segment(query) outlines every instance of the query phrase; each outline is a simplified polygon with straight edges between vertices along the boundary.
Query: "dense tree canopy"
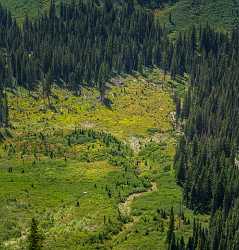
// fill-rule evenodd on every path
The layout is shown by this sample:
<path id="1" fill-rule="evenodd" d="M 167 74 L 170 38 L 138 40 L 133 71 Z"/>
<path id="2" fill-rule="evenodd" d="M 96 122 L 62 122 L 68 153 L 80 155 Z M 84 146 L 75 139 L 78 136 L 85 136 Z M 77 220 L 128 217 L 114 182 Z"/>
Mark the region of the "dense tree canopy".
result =
<path id="1" fill-rule="evenodd" d="M 175 165 L 178 183 L 184 187 L 184 198 L 187 206 L 196 210 L 206 212 L 210 212 L 212 216 L 208 243 L 208 249 L 238 249 L 238 240 L 236 237 L 239 226 L 238 221 L 238 203 L 239 189 L 238 166 L 238 151 L 239 139 L 238 124 L 239 120 L 238 99 L 239 78 L 238 65 L 238 30 L 235 30 L 230 37 L 214 32 L 208 26 L 200 31 L 198 42 L 198 54 L 194 57 L 191 69 L 191 85 L 188 92 L 185 97 L 184 104 L 180 113 L 182 122 L 185 124 L 184 135 L 179 143 L 175 159 Z M 207 249 L 202 247 L 198 249 Z"/>
<path id="2" fill-rule="evenodd" d="M 53 0 L 48 15 L 45 15 L 35 21 L 31 21 L 27 16 L 24 21 L 23 27 L 19 27 L 11 16 L 10 13 L 1 7 L 0 12 L 1 21 L 0 44 L 3 50 L 3 54 L 7 56 L 9 62 L 8 66 L 8 70 L 12 72 L 12 77 L 14 81 L 8 81 L 7 86 L 11 85 L 15 82 L 19 85 L 31 90 L 37 87 L 41 80 L 47 93 L 50 93 L 51 85 L 55 82 L 73 90 L 79 94 L 82 86 L 96 86 L 104 93 L 104 86 L 108 79 L 114 74 L 124 72 L 128 73 L 144 66 L 160 65 L 164 57 L 164 53 L 168 53 L 169 45 L 165 31 L 155 22 L 152 14 L 130 1 L 125 2 L 119 5 L 114 5 L 111 0 L 106 0 L 98 4 L 94 1 L 86 1 L 73 2 L 69 4 L 62 3 L 58 12 Z"/>

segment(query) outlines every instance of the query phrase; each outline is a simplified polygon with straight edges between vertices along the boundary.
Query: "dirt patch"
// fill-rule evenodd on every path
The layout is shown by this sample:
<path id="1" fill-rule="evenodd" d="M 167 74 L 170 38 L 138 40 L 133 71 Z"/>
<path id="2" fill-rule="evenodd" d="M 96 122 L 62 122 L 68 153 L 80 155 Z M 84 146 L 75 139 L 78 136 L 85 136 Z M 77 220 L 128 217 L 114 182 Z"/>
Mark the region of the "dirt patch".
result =
<path id="1" fill-rule="evenodd" d="M 137 193 L 134 193 L 129 196 L 126 200 L 125 202 L 119 204 L 119 209 L 120 213 L 124 214 L 125 215 L 130 216 L 131 210 L 131 205 L 132 203 L 135 199 L 140 197 L 147 193 L 149 193 L 157 191 L 157 184 L 153 182 L 151 183 L 151 187 L 145 191 Z"/>
<path id="2" fill-rule="evenodd" d="M 90 129 L 95 127 L 95 124 L 91 122 L 87 121 L 83 122 L 80 124 L 82 128 L 86 129 Z"/>
<path id="3" fill-rule="evenodd" d="M 131 219 L 133 219 L 128 223 L 124 224 L 124 225 L 121 232 L 117 235 L 116 234 L 115 239 L 119 239 L 125 232 L 127 234 L 134 225 L 140 220 L 140 216 L 132 216 L 131 215 L 131 206 L 133 201 L 138 198 L 142 196 L 147 193 L 151 193 L 157 191 L 157 185 L 155 182 L 151 182 L 151 187 L 146 190 L 138 193 L 134 193 L 130 195 L 129 195 L 125 202 L 119 204 L 118 208 L 119 208 L 120 213 L 124 215 L 125 216 L 131 216 Z"/>

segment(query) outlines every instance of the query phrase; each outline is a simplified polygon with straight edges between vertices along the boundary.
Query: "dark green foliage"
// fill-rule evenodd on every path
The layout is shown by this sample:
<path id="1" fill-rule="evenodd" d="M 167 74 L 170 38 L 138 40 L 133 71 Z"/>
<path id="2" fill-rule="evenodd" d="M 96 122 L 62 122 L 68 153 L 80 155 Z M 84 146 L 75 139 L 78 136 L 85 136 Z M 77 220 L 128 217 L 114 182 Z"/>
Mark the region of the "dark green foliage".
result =
<path id="1" fill-rule="evenodd" d="M 97 132 L 93 130 L 74 129 L 76 130 L 71 134 L 66 137 L 66 139 L 67 143 L 72 145 L 77 144 L 81 144 L 87 142 L 93 142 L 96 140 L 98 140 L 102 142 L 106 145 L 107 149 L 105 152 L 104 158 L 109 160 L 110 163 L 117 166 L 121 166 L 127 168 L 132 168 L 134 167 L 134 163 L 132 160 L 133 153 L 131 149 L 129 146 L 120 141 L 116 138 L 110 134 L 109 134 L 102 132 Z"/>
<path id="2" fill-rule="evenodd" d="M 203 228 L 202 227 L 200 223 L 194 220 L 193 223 L 193 233 L 191 237 L 189 237 L 186 244 L 183 235 L 180 239 L 176 239 L 176 236 L 174 231 L 175 229 L 175 218 L 174 213 L 172 207 L 169 220 L 169 225 L 167 235 L 167 240 L 168 250 L 206 250 L 211 249 L 210 246 L 210 242 L 208 241 L 209 235 L 208 236 L 208 231 Z M 223 248 L 221 249 L 225 249 L 227 248 Z M 214 249 L 219 249 L 217 248 L 216 248 Z"/>
<path id="3" fill-rule="evenodd" d="M 176 2 L 178 0 L 137 0 L 140 5 L 150 8 L 160 8 L 164 7 L 164 5 L 168 4 L 172 4 Z"/>
<path id="4" fill-rule="evenodd" d="M 7 87 L 10 87 L 12 83 L 12 75 L 11 66 L 9 62 L 9 60 L 6 56 L 6 52 L 4 51 L 0 51 L 0 127 L 8 127 L 9 123 L 9 117 L 8 104 L 7 95 L 5 91 L 6 86 Z M 0 13 L 1 15 L 1 10 Z"/>
<path id="5" fill-rule="evenodd" d="M 211 233 L 210 249 L 220 249 L 218 250 L 230 249 L 234 250 L 238 249 L 239 244 L 238 237 L 238 232 L 239 218 L 238 214 L 239 206 L 239 200 L 235 201 L 235 205 L 230 211 L 227 217 L 225 217 L 222 210 L 218 210 L 213 218 L 211 222 L 211 226 L 210 227 L 212 234 Z"/>
<path id="6" fill-rule="evenodd" d="M 128 73 L 144 66 L 160 65 L 162 63 L 161 58 L 162 51 L 168 51 L 168 42 L 163 42 L 166 38 L 166 33 L 154 19 L 153 15 L 146 11 L 138 5 L 134 5 L 133 1 L 116 5 L 112 4 L 111 1 L 106 1 L 102 4 L 98 4 L 93 1 L 87 1 L 72 2 L 71 4 L 61 3 L 59 13 L 56 11 L 56 7 L 54 1 L 52 1 L 48 15 L 44 15 L 40 18 L 34 21 L 26 17 L 21 29 L 16 22 L 6 10 L 0 7 L 1 16 L 0 25 L 1 30 L 0 35 L 0 41 L 1 47 L 5 48 L 5 53 L 9 59 L 9 71 L 11 68 L 11 84 L 13 80 L 18 84 L 30 90 L 34 89 L 38 86 L 40 80 L 43 90 L 43 96 L 48 99 L 50 105 L 51 88 L 54 83 L 62 85 L 80 94 L 80 90 L 82 86 L 95 86 L 100 90 L 101 100 L 104 103 L 105 94 L 107 81 L 115 74 L 124 72 Z"/>
<path id="7" fill-rule="evenodd" d="M 7 94 L 2 90 L 0 90 L 0 127 L 8 127 L 9 123 L 9 113 L 8 109 Z"/>
<path id="8" fill-rule="evenodd" d="M 176 95 L 175 95 L 174 99 L 176 107 L 176 119 L 178 120 L 181 115 L 181 102 L 180 98 Z"/>
<path id="9" fill-rule="evenodd" d="M 167 242 L 169 246 L 169 249 L 173 249 L 175 244 L 175 232 L 174 234 L 175 226 L 175 221 L 173 208 L 171 208 L 170 216 L 169 221 L 169 226 L 167 234 Z"/>
<path id="10" fill-rule="evenodd" d="M 223 34 L 214 32 L 210 27 L 205 27 L 199 31 L 198 42 L 195 43 L 195 31 L 193 30 L 188 40 L 191 44 L 193 59 L 190 67 L 186 65 L 187 70 L 191 73 L 191 85 L 188 92 L 185 97 L 182 109 L 181 116 L 185 124 L 184 128 L 185 134 L 180 141 L 175 158 L 175 165 L 177 178 L 177 182 L 184 187 L 184 200 L 189 207 L 202 212 L 211 212 L 212 217 L 211 222 L 210 233 L 206 234 L 195 227 L 194 233 L 194 237 L 189 240 L 188 245 L 188 249 L 195 249 L 195 243 L 198 249 L 238 249 L 238 243 L 234 236 L 239 227 L 235 213 L 237 206 L 234 205 L 239 196 L 239 192 L 238 163 L 237 164 L 239 138 L 238 127 L 239 122 L 238 97 L 238 81 L 239 77 L 238 66 L 238 41 L 239 35 L 238 30 L 235 30 L 230 37 Z M 199 48 L 195 49 L 195 44 L 199 44 Z M 225 227 L 230 223 L 230 229 Z M 234 221 L 230 218 L 234 214 Z"/>
<path id="11" fill-rule="evenodd" d="M 31 224 L 31 226 L 29 238 L 28 241 L 29 239 L 29 250 L 39 250 L 43 247 L 41 247 L 41 242 L 42 238 L 39 232 L 37 222 L 33 217 Z"/>

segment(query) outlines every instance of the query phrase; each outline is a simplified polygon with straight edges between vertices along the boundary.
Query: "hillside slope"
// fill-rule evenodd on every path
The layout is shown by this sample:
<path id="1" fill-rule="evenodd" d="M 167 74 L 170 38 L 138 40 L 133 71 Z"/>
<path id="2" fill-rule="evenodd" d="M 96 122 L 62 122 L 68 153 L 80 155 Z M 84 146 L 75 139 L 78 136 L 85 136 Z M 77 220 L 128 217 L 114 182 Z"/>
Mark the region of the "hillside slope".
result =
<path id="1" fill-rule="evenodd" d="M 172 167 L 176 136 L 171 119 L 174 108 L 171 92 L 171 87 L 180 94 L 185 88 L 185 79 L 176 82 L 167 77 L 167 82 L 163 83 L 163 73 L 156 69 L 145 77 L 138 75 L 121 78 L 122 84 L 111 86 L 107 96 L 114 102 L 110 109 L 100 105 L 98 92 L 84 89 L 82 97 L 77 97 L 68 91 L 55 88 L 51 100 L 54 109 L 50 110 L 39 97 L 42 92 L 34 92 L 31 96 L 23 89 L 19 89 L 17 94 L 9 92 L 10 113 L 13 129 L 0 131 L 3 139 L 0 149 L 0 178 L 1 182 L 0 195 L 0 223 L 0 249 L 18 249 L 27 245 L 31 217 L 37 217 L 39 231 L 43 237 L 43 249 L 106 249 L 136 249 L 139 245 L 147 249 L 165 249 L 165 240 L 168 227 L 168 215 L 172 205 L 175 210 L 176 237 L 183 235 L 187 238 L 192 232 L 192 218 L 199 218 L 203 223 L 207 223 L 207 216 L 194 216 L 192 212 L 184 207 L 184 217 L 180 217 L 182 193 L 180 187 L 176 185 Z M 125 201 L 130 213 L 125 213 L 117 208 Z M 135 197 L 129 205 L 126 200 Z M 152 189 L 149 182 L 153 183 Z M 150 236 L 150 244 L 147 243 Z"/>
<path id="2" fill-rule="evenodd" d="M 209 0 L 198 0 L 200 1 L 192 0 L 179 0 L 178 2 L 163 9 L 159 9 L 155 11 L 156 16 L 157 16 L 161 23 L 165 24 L 167 28 L 171 29 L 173 31 L 185 30 L 193 24 L 196 25 L 209 23 L 211 25 L 220 30 L 229 30 L 238 23 L 239 2 L 232 0 L 217 0 L 213 1 Z M 170 19 L 170 14 L 171 16 L 171 22 Z"/>
<path id="3" fill-rule="evenodd" d="M 193 24 L 201 24 L 209 23 L 217 28 L 221 30 L 226 30 L 230 29 L 238 23 L 239 2 L 236 0 L 217 0 L 213 1 L 209 0 L 178 0 L 175 4 L 171 4 L 163 8 L 154 10 L 160 21 L 173 31 L 183 30 L 186 29 Z M 39 15 L 39 13 L 43 13 L 48 10 L 50 4 L 50 0 L 0 0 L 0 3 L 5 6 L 11 10 L 14 16 L 20 20 L 26 15 L 31 17 L 35 17 Z M 171 12 L 172 21 L 170 24 L 169 18 Z M 60 0 L 56 0 L 56 4 L 60 4 Z M 148 7 L 147 3 L 143 4 Z M 146 2 L 145 0 L 140 2 Z"/>
<path id="4" fill-rule="evenodd" d="M 20 20 L 24 18 L 27 14 L 30 17 L 37 17 L 39 12 L 42 13 L 46 10 L 48 9 L 50 1 L 48 0 L 38 0 L 40 1 L 34 0 L 19 0 L 21 1 L 15 0 L 1 0 L 0 2 L 3 6 L 8 8 L 17 19 Z"/>

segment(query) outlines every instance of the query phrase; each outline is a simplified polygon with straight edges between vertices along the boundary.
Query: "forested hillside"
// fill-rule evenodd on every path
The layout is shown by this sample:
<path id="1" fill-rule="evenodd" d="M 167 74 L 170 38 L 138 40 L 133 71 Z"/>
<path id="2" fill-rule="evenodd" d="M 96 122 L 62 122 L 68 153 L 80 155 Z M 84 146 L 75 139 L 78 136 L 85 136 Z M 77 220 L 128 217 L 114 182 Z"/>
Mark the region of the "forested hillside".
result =
<path id="1" fill-rule="evenodd" d="M 219 30 L 227 31 L 231 29 L 238 24 L 238 18 L 239 4 L 237 0 L 217 0 L 213 1 L 209 0 L 136 0 L 135 2 L 148 9 L 153 10 L 155 14 L 159 19 L 162 25 L 164 25 L 171 31 L 180 31 L 190 29 L 191 24 L 197 25 L 209 23 Z M 31 0 L 27 1 L 21 0 L 0 0 L 4 7 L 7 7 L 21 23 L 26 15 L 32 18 L 35 18 L 47 12 L 50 6 L 50 0 Z M 60 1 L 62 0 L 56 0 L 56 4 L 59 8 L 60 2 L 71 2 L 71 0 Z M 124 2 L 130 2 L 123 0 L 114 0 L 113 2 L 117 4 Z"/>
<path id="2" fill-rule="evenodd" d="M 33 18 L 39 17 L 42 14 L 47 13 L 50 6 L 51 1 L 49 0 L 32 0 L 26 1 L 20 0 L 22 1 L 14 0 L 8 0 L 4 1 L 0 1 L 4 6 L 10 9 L 15 17 L 20 21 L 22 21 L 26 15 Z M 120 5 L 123 3 L 131 2 L 147 8 L 150 9 L 162 8 L 176 2 L 176 0 L 132 0 L 128 1 L 124 0 L 112 0 L 113 4 Z M 58 7 L 59 6 L 61 2 L 70 3 L 73 1 L 69 0 L 63 1 L 59 0 L 54 1 Z M 95 2 L 102 3 L 103 1 L 101 0 L 97 0 L 99 1 L 92 1 Z"/>
<path id="3" fill-rule="evenodd" d="M 208 29 L 211 35 L 204 40 L 206 33 L 203 33 L 200 45 L 205 48 L 205 52 L 204 56 L 198 59 L 200 63 L 195 66 L 192 75 L 192 83 L 184 102 L 187 112 L 182 114 L 181 119 L 186 120 L 185 127 L 185 136 L 182 137 L 175 158 L 175 165 L 177 172 L 178 183 L 182 185 L 184 189 L 184 197 L 186 204 L 190 207 L 200 211 L 211 211 L 212 220 L 208 244 L 209 249 L 238 249 L 238 219 L 235 212 L 238 206 L 239 185 L 238 172 L 238 104 L 237 87 L 238 89 L 238 30 L 233 31 L 231 38 L 213 32 Z M 218 39 L 213 42 L 213 37 Z"/>
<path id="4" fill-rule="evenodd" d="M 48 11 L 44 15 L 42 9 L 47 9 L 44 2 L 38 15 L 33 12 L 28 16 L 17 19 L 4 7 L 0 7 L 0 169 L 2 186 L 0 190 L 1 206 L 0 246 L 4 249 L 140 249 L 197 250 L 237 250 L 239 246 L 238 236 L 239 226 L 238 206 L 239 202 L 238 154 L 239 136 L 238 96 L 239 36 L 237 25 L 237 2 L 216 0 L 212 2 L 183 0 L 173 1 L 81 1 L 51 3 Z M 185 10 L 194 17 L 185 21 Z M 174 33 L 174 39 L 170 39 L 171 31 L 187 30 Z M 201 25 L 191 25 L 202 20 Z M 217 26 L 216 30 L 206 22 Z M 221 18 L 222 10 L 226 18 Z"/>
<path id="5" fill-rule="evenodd" d="M 41 81 L 44 94 L 50 104 L 51 89 L 54 82 L 72 90 L 79 96 L 83 86 L 96 87 L 100 90 L 102 102 L 108 105 L 108 101 L 104 97 L 106 89 L 106 82 L 115 75 L 122 73 L 129 73 L 135 70 L 142 72 L 143 67 L 157 65 L 166 71 L 172 67 L 173 74 L 179 73 L 183 75 L 186 57 L 176 48 L 168 41 L 167 33 L 159 24 L 154 22 L 154 16 L 140 7 L 130 3 L 114 6 L 110 1 L 106 1 L 104 5 L 98 5 L 92 2 L 84 3 L 61 4 L 59 16 L 53 1 L 50 7 L 49 15 L 45 15 L 35 21 L 31 21 L 27 16 L 21 29 L 8 12 L 1 7 L 1 26 L 2 66 L 3 70 L 2 81 L 2 88 L 13 87 L 22 86 L 30 91 L 38 87 Z"/>
<path id="6" fill-rule="evenodd" d="M 177 133 L 174 128 L 174 102 L 182 97 L 186 87 L 187 79 L 184 75 L 185 57 L 168 39 L 166 30 L 156 23 L 152 14 L 139 6 L 131 3 L 114 4 L 106 0 L 103 5 L 92 2 L 83 2 L 61 5 L 58 11 L 53 1 L 47 15 L 35 20 L 26 17 L 21 27 L 6 9 L 1 8 L 1 115 L 1 195 L 1 228 L 0 232 L 1 247 L 7 249 L 23 248 L 64 249 L 95 249 L 100 248 L 131 249 L 140 245 L 152 248 L 165 248 L 171 239 L 165 240 L 169 226 L 170 213 L 172 223 L 181 225 L 173 232 L 182 239 L 182 231 L 186 232 L 185 239 L 192 233 L 194 220 L 199 219 L 207 226 L 209 217 L 195 214 L 181 204 L 181 189 L 176 185 L 172 165 Z M 139 204 L 135 204 L 131 211 L 131 201 L 134 197 L 141 198 Z M 149 208 L 145 209 L 147 199 L 151 200 Z M 150 233 L 152 240 L 150 245 L 146 242 Z M 161 65 L 161 70 L 153 67 Z M 172 68 L 172 77 L 168 72 Z M 127 78 L 127 73 L 134 76 Z M 157 188 L 162 185 L 162 192 Z"/>

